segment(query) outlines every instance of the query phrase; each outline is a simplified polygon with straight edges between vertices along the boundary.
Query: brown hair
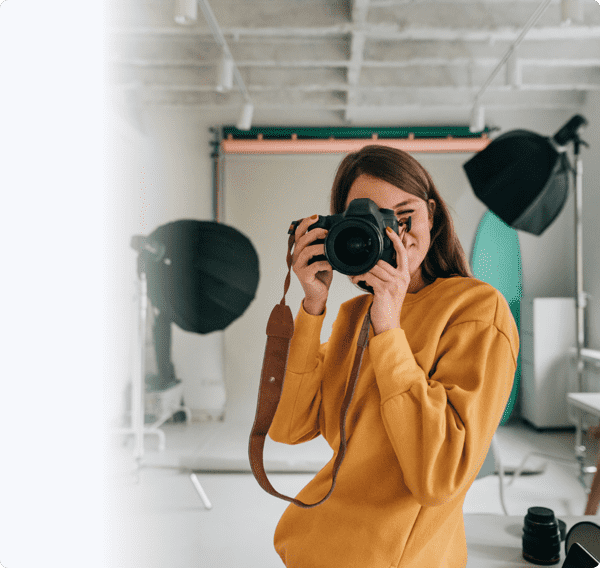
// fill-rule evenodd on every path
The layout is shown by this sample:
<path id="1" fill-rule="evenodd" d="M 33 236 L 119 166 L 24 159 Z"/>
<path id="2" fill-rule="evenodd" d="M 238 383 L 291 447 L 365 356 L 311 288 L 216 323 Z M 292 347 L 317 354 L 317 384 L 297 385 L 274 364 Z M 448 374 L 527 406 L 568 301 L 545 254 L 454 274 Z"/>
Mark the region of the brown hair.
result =
<path id="1" fill-rule="evenodd" d="M 438 277 L 446 278 L 453 276 L 474 277 L 467 260 L 464 251 L 456 234 L 448 207 L 442 199 L 429 173 L 409 154 L 401 150 L 381 145 L 367 145 L 357 152 L 347 155 L 340 164 L 332 188 L 330 208 L 331 214 L 339 214 L 345 211 L 345 205 L 351 186 L 360 175 L 366 174 L 387 182 L 425 201 L 430 209 L 429 199 L 433 199 L 436 203 L 431 234 L 430 248 L 421 265 L 423 279 L 430 283 Z"/>

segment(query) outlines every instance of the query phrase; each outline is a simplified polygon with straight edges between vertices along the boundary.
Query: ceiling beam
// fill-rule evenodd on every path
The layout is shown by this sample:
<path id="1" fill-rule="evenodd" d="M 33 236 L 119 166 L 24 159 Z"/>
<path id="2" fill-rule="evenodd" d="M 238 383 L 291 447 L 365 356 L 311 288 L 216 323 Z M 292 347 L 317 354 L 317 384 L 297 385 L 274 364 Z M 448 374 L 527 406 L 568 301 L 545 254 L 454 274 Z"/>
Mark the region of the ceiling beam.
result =
<path id="1" fill-rule="evenodd" d="M 401 30 L 399 25 L 391 24 L 376 25 L 347 23 L 341 25 L 318 28 L 314 27 L 304 28 L 222 28 L 224 36 L 233 36 L 235 42 L 242 37 L 272 38 L 279 37 L 293 37 L 302 38 L 348 36 L 355 31 L 362 31 L 366 37 L 392 41 L 410 40 L 421 41 L 463 41 L 467 42 L 496 41 L 514 41 L 522 30 L 517 27 L 480 29 L 464 28 L 440 28 L 412 27 Z M 530 29 L 524 42 L 569 39 L 600 39 L 600 26 L 571 25 L 534 28 Z M 197 27 L 172 27 L 108 27 L 108 33 L 115 35 L 144 35 L 191 36 L 195 37 L 212 36 L 211 28 Z"/>
<path id="2" fill-rule="evenodd" d="M 287 87 L 279 86 L 258 86 L 248 88 L 254 94 L 277 92 L 288 93 L 292 92 L 301 93 L 340 91 L 354 90 L 356 94 L 384 94 L 396 95 L 400 97 L 410 95 L 415 98 L 422 98 L 433 95 L 449 99 L 453 97 L 459 100 L 475 93 L 478 87 L 458 87 L 450 86 L 428 87 L 349 87 L 346 83 L 328 87 L 320 85 Z M 595 91 L 600 90 L 600 84 L 561 84 L 557 85 L 523 84 L 518 88 L 522 93 L 529 92 L 534 93 L 555 92 L 551 96 L 555 97 L 560 93 L 570 97 L 576 97 L 587 91 Z M 149 91 L 164 91 L 210 93 L 217 92 L 214 86 L 207 85 L 163 84 L 151 83 L 130 82 L 111 85 L 116 89 L 137 89 L 142 88 Z M 490 86 L 486 92 L 499 94 L 514 93 L 515 89 L 508 85 Z M 436 104 L 432 101 L 426 104 Z M 218 95 L 222 98 L 226 95 Z"/>
<path id="3" fill-rule="evenodd" d="M 420 57 L 403 60 L 389 61 L 376 61 L 363 58 L 360 64 L 362 67 L 383 68 L 398 68 L 416 66 L 424 67 L 449 66 L 463 66 L 471 64 L 478 66 L 487 67 L 497 64 L 497 58 L 427 58 Z M 111 64 L 145 67 L 182 67 L 186 66 L 197 67 L 212 67 L 220 64 L 220 60 L 202 60 L 195 58 L 184 59 L 144 58 L 136 58 L 116 57 L 111 60 Z M 348 60 L 337 60 L 323 61 L 311 60 L 299 61 L 287 60 L 242 60 L 236 59 L 236 66 L 241 67 L 276 67 L 305 68 L 318 67 L 351 68 L 356 65 L 356 61 Z M 587 58 L 583 59 L 567 58 L 516 58 L 521 66 L 554 67 L 600 67 L 600 58 Z"/>
<path id="4" fill-rule="evenodd" d="M 371 106 L 349 107 L 345 104 L 333 105 L 271 105 L 263 107 L 255 104 L 255 111 L 283 111 L 288 114 L 292 110 L 313 112 L 324 111 L 330 111 L 373 112 L 380 116 L 384 114 L 392 116 L 400 111 L 409 116 L 414 113 L 420 112 L 435 113 L 441 112 L 446 113 L 461 111 L 467 118 L 472 108 L 472 102 L 461 106 L 435 105 L 403 105 L 401 109 L 397 106 Z M 546 104 L 514 105 L 498 104 L 484 105 L 486 110 L 499 111 L 536 111 L 540 110 L 549 111 L 580 110 L 581 104 Z M 232 111 L 236 117 L 239 113 L 239 105 L 221 105 L 214 104 L 210 105 L 198 103 L 184 103 L 177 101 L 158 101 L 144 100 L 144 105 L 152 105 L 163 106 L 186 109 L 185 108 L 207 111 L 219 111 L 228 110 Z"/>

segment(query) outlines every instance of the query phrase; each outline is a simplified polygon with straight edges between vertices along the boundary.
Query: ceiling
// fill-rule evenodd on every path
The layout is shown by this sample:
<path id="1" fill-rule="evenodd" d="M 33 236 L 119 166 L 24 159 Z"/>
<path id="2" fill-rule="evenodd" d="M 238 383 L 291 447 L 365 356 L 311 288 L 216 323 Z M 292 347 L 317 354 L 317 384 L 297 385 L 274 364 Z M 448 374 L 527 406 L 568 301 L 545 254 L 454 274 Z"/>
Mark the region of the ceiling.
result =
<path id="1" fill-rule="evenodd" d="M 540 5 L 540 0 L 208 0 L 254 108 L 253 124 L 336 125 L 389 125 L 468 124 L 475 97 Z M 223 52 L 199 6 L 197 20 L 186 26 L 175 23 L 175 0 L 132 0 L 113 2 L 108 11 L 107 40 L 109 89 L 115 100 L 141 107 L 179 108 L 222 124 L 236 124 L 245 101 L 235 80 L 231 91 L 218 92 L 218 70 Z M 580 0 L 581 21 L 561 21 L 561 0 L 553 0 L 516 49 L 511 67 L 504 65 L 481 97 L 488 125 L 494 113 L 521 110 L 580 110 L 589 91 L 600 89 L 600 6 L 597 0 Z"/>

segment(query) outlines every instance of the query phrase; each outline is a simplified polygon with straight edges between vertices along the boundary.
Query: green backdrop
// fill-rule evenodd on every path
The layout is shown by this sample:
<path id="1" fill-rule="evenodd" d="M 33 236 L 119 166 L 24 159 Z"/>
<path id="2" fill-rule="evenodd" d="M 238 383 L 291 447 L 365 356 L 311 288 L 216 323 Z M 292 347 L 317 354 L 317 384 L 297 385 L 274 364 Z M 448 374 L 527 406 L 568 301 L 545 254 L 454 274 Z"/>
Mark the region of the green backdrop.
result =
<path id="1" fill-rule="evenodd" d="M 505 223 L 489 209 L 483 216 L 477 230 L 472 251 L 471 264 L 475 277 L 492 285 L 503 294 L 508 303 L 520 333 L 520 302 L 522 295 L 522 269 L 519 239 L 517 231 Z M 516 401 L 521 375 L 521 358 L 519 353 L 512 391 L 500 424 L 504 424 L 509 420 Z"/>

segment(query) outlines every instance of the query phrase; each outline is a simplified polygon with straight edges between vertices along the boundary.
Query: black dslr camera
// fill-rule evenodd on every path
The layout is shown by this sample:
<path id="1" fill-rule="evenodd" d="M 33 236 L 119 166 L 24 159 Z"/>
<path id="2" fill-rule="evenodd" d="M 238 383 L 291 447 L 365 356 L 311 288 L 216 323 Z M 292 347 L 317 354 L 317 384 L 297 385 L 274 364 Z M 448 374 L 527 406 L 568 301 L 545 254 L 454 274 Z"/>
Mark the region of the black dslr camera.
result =
<path id="1" fill-rule="evenodd" d="M 378 209 L 376 203 L 367 198 L 353 200 L 343 214 L 322 216 L 307 229 L 323 228 L 328 231 L 326 238 L 315 240 L 313 244 L 325 243 L 325 254 L 312 257 L 307 264 L 327 259 L 334 270 L 346 275 L 357 275 L 366 273 L 382 259 L 397 268 L 395 247 L 386 233 L 386 227 L 391 227 L 394 232 L 399 233 L 399 224 L 392 209 Z M 292 222 L 288 234 L 293 234 L 301 220 Z M 358 285 L 373 294 L 372 288 L 361 281 Z M 406 232 L 411 230 L 411 217 L 407 217 Z"/>

